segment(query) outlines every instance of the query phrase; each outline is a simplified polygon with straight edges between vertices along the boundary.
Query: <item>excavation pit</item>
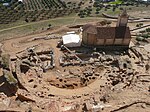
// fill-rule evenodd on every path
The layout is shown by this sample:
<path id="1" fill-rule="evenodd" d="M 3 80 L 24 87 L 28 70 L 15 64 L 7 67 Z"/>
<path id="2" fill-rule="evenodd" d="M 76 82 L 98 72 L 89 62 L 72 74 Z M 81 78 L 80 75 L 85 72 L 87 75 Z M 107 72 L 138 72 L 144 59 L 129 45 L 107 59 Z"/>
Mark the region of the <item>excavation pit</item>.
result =
<path id="1" fill-rule="evenodd" d="M 47 81 L 49 84 L 58 88 L 69 89 L 75 89 L 85 87 L 92 83 L 98 79 L 102 77 L 99 75 L 95 75 L 98 73 L 100 74 L 103 70 L 103 68 L 99 69 L 101 68 L 97 69 L 95 67 L 94 71 L 91 67 L 80 67 L 80 70 L 79 67 L 72 67 L 74 68 L 70 68 L 66 70 L 62 70 L 61 73 L 62 74 L 64 74 L 60 77 L 61 76 L 57 77 L 54 75 L 53 75 L 50 77 L 49 77 Z"/>

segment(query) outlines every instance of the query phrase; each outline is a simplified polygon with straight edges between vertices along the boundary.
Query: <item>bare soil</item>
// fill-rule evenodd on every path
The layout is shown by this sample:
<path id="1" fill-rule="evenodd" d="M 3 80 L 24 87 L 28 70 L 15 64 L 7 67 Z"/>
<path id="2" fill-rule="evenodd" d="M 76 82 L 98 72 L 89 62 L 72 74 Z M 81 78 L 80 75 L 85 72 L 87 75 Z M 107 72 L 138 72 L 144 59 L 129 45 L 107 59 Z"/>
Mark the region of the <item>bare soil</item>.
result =
<path id="1" fill-rule="evenodd" d="M 78 66 L 73 66 L 61 67 L 59 64 L 59 57 L 63 54 L 60 48 L 56 48 L 59 39 L 48 39 L 50 40 L 40 39 L 34 40 L 35 37 L 42 37 L 47 36 L 46 34 L 50 33 L 59 34 L 63 34 L 67 31 L 71 30 L 65 26 L 51 31 L 33 35 L 17 38 L 6 40 L 2 42 L 2 50 L 4 54 L 7 53 L 11 55 L 11 58 L 14 58 L 18 52 L 25 50 L 30 47 L 37 45 L 39 49 L 52 48 L 54 51 L 55 58 L 54 58 L 56 66 L 53 70 L 49 70 L 40 77 L 39 78 L 34 70 L 29 70 L 24 74 L 20 74 L 23 80 L 25 86 L 28 91 L 22 89 L 18 89 L 14 95 L 8 94 L 12 91 L 6 87 L 8 87 L 3 76 L 2 70 L 0 70 L 0 111 L 9 111 L 32 112 L 30 111 L 37 112 L 150 112 L 150 69 L 146 70 L 145 66 L 147 63 L 150 67 L 150 59 L 141 61 L 141 58 L 136 56 L 131 50 L 128 50 L 128 54 L 124 53 L 117 55 L 117 60 L 124 60 L 128 59 L 131 63 L 130 62 L 131 67 L 129 70 L 134 71 L 132 72 L 128 71 L 128 68 L 124 69 L 121 71 L 116 67 L 112 67 L 106 60 L 103 67 L 95 67 L 94 65 Z M 82 73 L 91 70 L 95 70 L 91 78 L 94 77 L 90 82 L 83 86 L 79 86 L 81 82 L 79 78 L 84 74 Z M 63 87 L 65 83 L 70 84 L 74 83 L 79 85 L 75 88 L 71 88 Z M 143 48 L 139 47 L 134 47 L 140 49 L 141 53 L 149 57 L 149 53 Z M 105 55 L 116 57 L 115 52 L 107 53 Z M 29 98 L 28 100 L 23 100 L 22 96 Z M 96 78 L 95 74 L 99 74 Z"/>

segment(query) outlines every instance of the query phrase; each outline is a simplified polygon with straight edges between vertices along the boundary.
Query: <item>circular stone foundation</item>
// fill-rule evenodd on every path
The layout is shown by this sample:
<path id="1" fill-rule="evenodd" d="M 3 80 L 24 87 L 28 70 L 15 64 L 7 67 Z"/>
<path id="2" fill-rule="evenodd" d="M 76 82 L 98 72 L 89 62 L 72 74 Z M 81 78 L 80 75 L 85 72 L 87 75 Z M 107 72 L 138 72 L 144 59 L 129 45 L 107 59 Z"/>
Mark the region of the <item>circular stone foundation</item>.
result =
<path id="1" fill-rule="evenodd" d="M 62 75 L 58 77 L 57 77 L 54 75 L 51 76 L 48 80 L 49 84 L 56 87 L 60 88 L 73 89 L 79 88 L 87 86 L 101 77 L 101 74 L 99 73 L 102 73 L 103 69 L 102 67 L 97 68 L 91 67 L 87 67 L 83 66 L 85 67 L 76 68 L 72 67 L 74 68 L 64 69 L 63 72 L 59 73 Z"/>

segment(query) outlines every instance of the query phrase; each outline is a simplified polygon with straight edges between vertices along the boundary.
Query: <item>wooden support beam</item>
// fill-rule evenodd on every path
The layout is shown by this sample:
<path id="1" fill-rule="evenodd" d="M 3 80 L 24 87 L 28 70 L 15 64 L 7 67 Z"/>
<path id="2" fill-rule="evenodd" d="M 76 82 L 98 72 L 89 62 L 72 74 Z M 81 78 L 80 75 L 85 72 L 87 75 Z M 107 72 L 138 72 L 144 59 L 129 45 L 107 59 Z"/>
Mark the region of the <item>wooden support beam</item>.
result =
<path id="1" fill-rule="evenodd" d="M 78 56 L 65 46 L 63 46 L 68 52 L 72 54 L 81 62 L 83 62 Z"/>

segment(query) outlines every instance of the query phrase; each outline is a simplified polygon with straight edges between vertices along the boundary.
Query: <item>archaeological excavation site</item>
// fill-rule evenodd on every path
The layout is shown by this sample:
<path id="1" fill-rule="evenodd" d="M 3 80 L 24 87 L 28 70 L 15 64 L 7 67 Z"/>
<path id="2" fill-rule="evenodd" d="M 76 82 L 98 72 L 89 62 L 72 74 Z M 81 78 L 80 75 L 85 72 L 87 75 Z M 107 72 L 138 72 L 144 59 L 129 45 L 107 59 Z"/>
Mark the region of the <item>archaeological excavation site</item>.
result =
<path id="1" fill-rule="evenodd" d="M 131 21 L 125 9 L 120 14 L 117 21 L 113 21 L 110 26 L 104 24 L 107 20 L 96 22 L 89 22 L 85 24 L 62 26 L 58 28 L 50 28 L 47 32 L 36 34 L 28 35 L 21 37 L 9 39 L 1 41 L 0 62 L 0 112 L 150 112 L 150 39 L 148 38 L 143 41 L 138 41 L 134 38 L 135 32 L 130 30 L 133 29 L 132 24 L 126 25 Z"/>

